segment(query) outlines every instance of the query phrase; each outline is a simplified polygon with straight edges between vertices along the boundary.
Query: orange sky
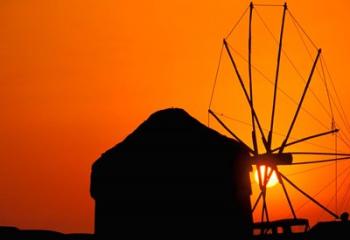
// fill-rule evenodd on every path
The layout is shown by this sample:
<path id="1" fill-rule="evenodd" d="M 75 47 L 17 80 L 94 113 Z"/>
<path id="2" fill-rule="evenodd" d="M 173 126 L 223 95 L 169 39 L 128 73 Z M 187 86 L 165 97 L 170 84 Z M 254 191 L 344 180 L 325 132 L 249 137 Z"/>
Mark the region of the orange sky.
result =
<path id="1" fill-rule="evenodd" d="M 57 230 L 67 232 L 93 232 L 93 202 L 89 195 L 90 167 L 100 154 L 120 141 L 154 111 L 171 106 L 184 108 L 193 116 L 206 124 L 208 104 L 222 40 L 248 5 L 250 1 L 117 1 L 65 0 L 59 1 L 30 0 L 26 1 L 1 1 L 0 7 L 0 101 L 2 114 L 0 132 L 0 216 L 0 225 L 15 225 L 22 228 L 36 228 Z M 345 110 L 350 117 L 350 102 L 347 98 L 350 85 L 347 77 L 350 35 L 349 1 L 302 1 L 290 0 L 287 4 L 318 46 L 322 48 L 336 85 Z M 314 182 L 305 177 L 295 178 L 299 185 L 306 183 L 307 190 L 314 190 L 315 185 L 309 183 L 321 181 L 321 175 L 317 175 Z M 306 212 L 316 219 L 321 213 L 311 209 Z M 249 133 L 246 128 L 234 129 L 244 137 Z M 269 57 L 260 52 L 258 59 L 269 61 Z M 309 127 L 301 126 L 296 135 Z M 286 86 L 303 86 L 295 82 Z M 310 65 L 303 69 L 308 73 Z M 287 214 L 275 212 L 276 216 Z M 296 197 L 297 204 L 303 202 Z M 278 14 L 275 23 L 281 19 Z M 265 43 L 257 43 L 262 48 Z M 298 172 L 293 169 L 288 173 Z"/>

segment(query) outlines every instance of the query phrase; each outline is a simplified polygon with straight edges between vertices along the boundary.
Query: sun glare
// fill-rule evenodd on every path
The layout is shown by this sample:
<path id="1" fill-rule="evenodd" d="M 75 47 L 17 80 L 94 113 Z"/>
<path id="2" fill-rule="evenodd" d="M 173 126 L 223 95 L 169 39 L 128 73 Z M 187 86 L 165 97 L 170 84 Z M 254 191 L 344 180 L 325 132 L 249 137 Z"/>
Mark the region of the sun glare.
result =
<path id="1" fill-rule="evenodd" d="M 271 176 L 267 184 L 267 187 L 272 187 L 276 185 L 279 182 L 275 171 L 273 171 Z M 260 170 L 262 181 L 264 181 L 265 167 L 263 164 L 261 167 L 260 165 Z M 256 169 L 254 173 L 255 182 L 256 181 L 259 185 L 259 177 L 257 169 Z M 270 167 L 267 167 L 267 174 L 268 174 L 273 170 Z"/>

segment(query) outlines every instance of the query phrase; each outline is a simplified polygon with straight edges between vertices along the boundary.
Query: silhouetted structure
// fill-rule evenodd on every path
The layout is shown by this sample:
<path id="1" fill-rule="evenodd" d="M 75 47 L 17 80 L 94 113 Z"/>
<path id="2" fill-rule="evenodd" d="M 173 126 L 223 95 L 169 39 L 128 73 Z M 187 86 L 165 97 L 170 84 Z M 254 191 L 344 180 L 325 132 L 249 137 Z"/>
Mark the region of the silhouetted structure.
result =
<path id="1" fill-rule="evenodd" d="M 350 239 L 349 213 L 343 213 L 340 220 L 329 222 L 320 222 L 309 230 L 308 219 L 284 219 L 268 222 L 252 223 L 250 196 L 251 191 L 249 178 L 250 164 L 247 160 L 248 152 L 243 146 L 205 126 L 180 109 L 167 109 L 155 113 L 123 141 L 105 153 L 94 163 L 91 178 L 91 194 L 96 201 L 95 231 L 96 235 L 84 233 L 64 234 L 56 231 L 19 229 L 15 227 L 0 227 L 0 239 L 13 240 L 29 239 L 44 240 L 134 239 L 138 237 L 145 239 L 178 239 L 187 238 L 198 239 L 212 237 L 212 239 L 293 240 Z M 251 236 L 252 230 L 266 234 Z"/>
<path id="2" fill-rule="evenodd" d="M 91 179 L 91 195 L 96 200 L 95 213 L 95 231 L 98 237 L 126 236 L 130 238 L 138 236 L 166 239 L 170 237 L 187 237 L 220 236 L 226 239 L 248 239 L 252 222 L 250 198 L 251 190 L 249 175 L 251 167 L 246 160 L 249 154 L 242 146 L 233 140 L 228 138 L 205 126 L 181 109 L 166 109 L 153 114 L 123 141 L 103 154 L 93 165 Z"/>
<path id="3" fill-rule="evenodd" d="M 319 222 L 308 232 L 309 239 L 315 240 L 328 239 L 350 239 L 350 221 L 346 220 L 342 220 L 344 221 L 335 221 L 323 222 Z"/>
<path id="4" fill-rule="evenodd" d="M 96 238 L 93 234 L 83 233 L 78 233 L 66 234 L 55 231 L 48 230 L 30 229 L 20 229 L 15 227 L 7 226 L 0 226 L 0 239 L 3 240 L 27 240 L 31 239 L 36 240 L 92 240 Z"/>
<path id="5" fill-rule="evenodd" d="M 309 223 L 307 219 L 280 219 L 280 220 L 261 222 L 255 223 L 253 227 L 253 231 L 254 235 L 252 239 L 255 240 L 306 240 L 310 240 L 307 235 L 309 230 Z"/>

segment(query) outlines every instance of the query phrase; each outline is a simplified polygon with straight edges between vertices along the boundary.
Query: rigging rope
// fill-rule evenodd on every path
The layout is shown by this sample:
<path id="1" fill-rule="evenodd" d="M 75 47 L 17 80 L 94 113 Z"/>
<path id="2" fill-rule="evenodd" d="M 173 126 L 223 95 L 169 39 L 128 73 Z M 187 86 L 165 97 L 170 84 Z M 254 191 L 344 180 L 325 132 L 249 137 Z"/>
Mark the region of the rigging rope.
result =
<path id="1" fill-rule="evenodd" d="M 306 81 L 304 77 L 303 77 L 301 73 L 296 66 L 287 53 L 282 46 L 282 52 L 294 70 L 300 78 L 301 80 L 302 78 L 304 85 L 306 82 Z M 278 41 L 262 17 L 257 10 L 255 10 L 260 20 L 275 42 L 277 45 L 278 43 Z M 320 105 L 325 112 L 330 116 L 330 114 L 326 108 L 325 108 L 320 100 L 314 92 L 310 86 L 310 91 L 316 100 Z"/>
<path id="2" fill-rule="evenodd" d="M 280 4 L 254 4 L 254 6 L 263 7 L 284 7 L 284 5 Z"/>
<path id="3" fill-rule="evenodd" d="M 342 175 L 347 171 L 350 169 L 350 166 L 349 166 L 344 170 L 336 177 L 331 181 L 328 183 L 315 194 L 311 197 L 314 198 L 318 196 L 318 195 L 324 191 L 330 186 L 333 184 L 336 179 Z M 298 211 L 310 202 L 308 201 L 306 201 L 295 210 Z"/>
<path id="4" fill-rule="evenodd" d="M 333 126 L 334 118 L 334 114 L 331 102 L 331 98 L 330 93 L 328 87 L 327 81 L 326 81 L 324 69 L 323 65 L 323 61 L 321 59 L 320 63 L 322 72 L 322 77 L 323 75 L 322 79 L 324 83 L 326 90 L 328 101 L 331 113 L 332 119 L 332 127 L 334 127 L 336 126 Z M 322 59 L 322 56 L 321 57 Z"/>
<path id="5" fill-rule="evenodd" d="M 337 191 L 339 192 L 344 185 L 344 184 L 348 179 L 350 175 L 350 171 L 345 177 L 342 182 Z M 335 197 L 335 195 L 333 195 L 328 201 L 326 204 L 327 208 L 328 207 Z M 337 211 L 337 202 L 335 202 L 336 207 L 335 207 Z M 335 178 L 336 180 L 337 182 L 337 178 Z M 322 212 L 321 215 L 319 216 L 322 216 Z"/>
<path id="6" fill-rule="evenodd" d="M 224 45 L 222 43 L 221 48 L 219 58 L 218 64 L 214 80 L 214 82 L 213 86 L 210 100 L 209 105 L 209 110 L 211 107 L 214 95 L 216 85 L 219 72 L 220 66 L 221 66 L 221 62 L 223 50 Z"/>
<path id="7" fill-rule="evenodd" d="M 347 145 L 348 148 L 350 148 L 350 144 L 342 137 L 342 133 L 338 133 L 340 134 L 338 136 L 341 141 L 346 145 Z"/>
<path id="8" fill-rule="evenodd" d="M 327 74 L 330 80 L 331 84 L 331 85 L 336 96 L 336 98 L 340 106 L 342 114 L 341 114 L 339 110 L 338 110 L 341 117 L 345 125 L 350 129 L 350 125 L 347 117 L 345 113 L 344 109 L 342 105 L 338 94 L 335 87 L 333 79 L 328 69 L 327 63 L 326 62 L 323 56 L 321 54 L 321 61 L 325 62 L 324 63 L 324 66 Z M 335 106 L 337 106 L 335 102 L 334 101 Z"/>
<path id="9" fill-rule="evenodd" d="M 321 73 L 318 67 L 316 70 L 322 80 L 323 80 L 325 87 L 327 95 L 332 120 L 334 117 L 333 110 L 330 98 L 330 95 L 327 83 L 322 61 L 320 61 L 321 67 L 322 72 Z M 313 58 L 309 48 L 308 47 L 302 35 L 301 31 L 302 31 L 298 25 L 295 21 L 291 15 L 292 22 L 295 27 L 295 28 L 297 31 L 298 35 L 302 42 L 311 60 L 313 60 Z M 290 14 L 289 10 L 288 13 Z M 309 37 L 308 37 L 309 39 L 311 38 Z"/>
<path id="10" fill-rule="evenodd" d="M 219 115 L 225 118 L 251 127 L 252 125 L 252 124 L 236 118 L 226 115 L 222 113 L 217 112 L 213 110 L 212 110 L 215 114 Z M 311 145 L 321 148 L 329 150 L 333 150 L 334 149 L 323 145 L 321 145 L 316 143 L 308 142 L 307 141 L 304 143 Z M 274 131 L 272 133 L 279 136 L 285 137 L 286 135 L 282 133 Z M 292 137 L 289 139 L 293 140 L 297 140 L 296 138 Z M 269 129 L 263 128 L 263 130 L 267 131 Z"/>
<path id="11" fill-rule="evenodd" d="M 343 197 L 343 201 L 342 204 L 341 209 L 346 209 L 347 203 L 349 202 L 350 198 L 347 199 L 348 196 L 350 192 L 350 185 L 349 183 L 345 193 Z"/>
<path id="12" fill-rule="evenodd" d="M 349 205 L 350 199 L 349 197 L 344 205 L 344 210 L 345 208 L 345 207 Z M 350 189 L 350 185 L 349 184 L 348 189 Z"/>
<path id="13" fill-rule="evenodd" d="M 315 49 L 318 50 L 318 47 L 317 46 L 306 32 L 304 29 L 294 16 L 290 10 L 289 8 L 288 11 L 288 12 L 291 17 L 299 27 L 305 35 L 309 40 Z"/>
<path id="14" fill-rule="evenodd" d="M 333 163 L 330 163 L 325 165 L 313 167 L 306 170 L 301 171 L 286 175 L 288 176 L 288 177 L 297 175 L 305 173 L 319 169 L 327 167 L 333 165 Z"/>
<path id="15" fill-rule="evenodd" d="M 340 117 L 340 118 L 342 121 L 345 127 L 345 129 L 348 134 L 350 133 L 350 129 L 348 128 L 344 119 L 340 112 L 338 107 L 335 103 L 333 99 L 331 97 L 332 103 L 333 101 L 334 106 Z M 343 135 L 346 133 L 341 132 L 340 134 L 344 134 Z M 345 138 L 347 137 L 345 136 L 344 136 Z"/>
<path id="16" fill-rule="evenodd" d="M 320 124 L 324 129 L 328 130 L 329 128 L 327 125 L 321 122 L 318 117 L 315 116 L 310 112 L 303 107 L 301 107 L 301 110 L 308 114 L 311 118 Z M 260 70 L 256 66 L 252 64 L 252 68 L 258 73 L 267 81 L 271 84 L 274 85 L 274 82 L 268 77 Z M 294 99 L 286 92 L 282 89 L 283 88 L 278 87 L 278 90 L 293 103 L 298 106 L 298 102 Z M 248 60 L 239 52 L 235 49 L 229 44 L 228 44 L 231 50 L 234 52 L 242 59 L 246 62 L 248 62 Z"/>
<path id="17" fill-rule="evenodd" d="M 246 14 L 249 8 L 249 6 L 248 6 L 238 20 L 227 35 L 226 38 L 227 39 L 229 38 L 232 33 L 239 24 L 243 18 Z"/>

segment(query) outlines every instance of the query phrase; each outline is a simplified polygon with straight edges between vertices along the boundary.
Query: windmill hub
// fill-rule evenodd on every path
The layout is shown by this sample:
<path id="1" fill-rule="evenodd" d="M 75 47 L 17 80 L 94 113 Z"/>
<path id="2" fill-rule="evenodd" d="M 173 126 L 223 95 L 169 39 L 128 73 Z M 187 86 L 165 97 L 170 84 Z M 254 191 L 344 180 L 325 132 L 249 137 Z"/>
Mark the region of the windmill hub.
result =
<path id="1" fill-rule="evenodd" d="M 271 154 L 265 153 L 267 154 L 261 154 L 251 157 L 251 164 L 254 165 L 264 165 L 269 166 L 284 165 L 288 165 L 292 164 L 293 161 L 292 154 L 288 153 L 281 153 Z"/>

